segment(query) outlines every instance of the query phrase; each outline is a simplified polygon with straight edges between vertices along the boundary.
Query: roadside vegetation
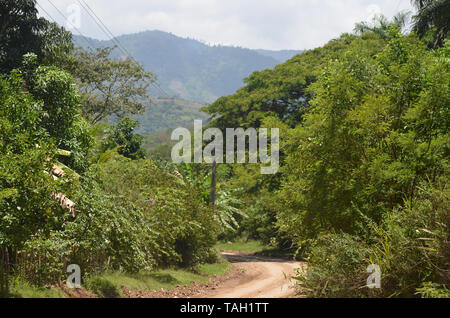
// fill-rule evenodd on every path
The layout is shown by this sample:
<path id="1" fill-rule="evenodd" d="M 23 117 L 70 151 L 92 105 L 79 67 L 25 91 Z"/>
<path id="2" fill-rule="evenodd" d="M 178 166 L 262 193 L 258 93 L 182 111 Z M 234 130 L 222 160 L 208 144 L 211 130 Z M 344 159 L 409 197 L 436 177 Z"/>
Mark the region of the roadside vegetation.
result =
<path id="1" fill-rule="evenodd" d="M 382 16 L 357 25 L 353 34 L 344 34 L 319 48 L 305 52 L 274 68 L 252 74 L 246 81 L 246 85 L 231 96 L 222 97 L 205 109 L 213 118 L 210 127 L 259 127 L 280 129 L 280 172 L 272 176 L 261 176 L 257 165 L 232 166 L 229 172 L 231 186 L 241 189 L 238 193 L 248 217 L 243 219 L 237 235 L 287 249 L 294 248 L 295 254 L 308 261 L 307 270 L 299 273 L 297 278 L 303 293 L 310 297 L 449 297 L 450 270 L 449 243 L 450 213 L 448 180 L 449 176 L 450 88 L 448 22 L 448 10 L 436 10 L 449 3 L 445 1 L 415 1 L 418 10 L 412 32 L 404 28 L 407 14 L 400 14 L 390 21 Z M 367 269 L 372 263 L 380 267 L 382 284 L 380 289 L 367 288 Z"/>
<path id="2" fill-rule="evenodd" d="M 241 252 L 249 252 L 256 253 L 264 251 L 266 249 L 270 248 L 270 246 L 268 246 L 264 245 L 261 241 L 253 240 L 246 241 L 241 238 L 239 238 L 231 242 L 229 240 L 228 242 L 222 241 L 219 242 L 215 245 L 217 249 L 222 250 L 234 251 Z"/>
<path id="3" fill-rule="evenodd" d="M 149 136 L 146 142 L 155 152 L 146 153 L 143 146 L 145 138 L 136 134 L 137 123 L 131 116 L 142 113 L 148 88 L 156 78 L 132 60 L 115 60 L 108 49 L 88 52 L 74 49 L 70 32 L 37 16 L 34 0 L 5 0 L 0 11 L 0 174 L 0 290 L 3 295 L 30 297 L 60 297 L 60 291 L 49 288 L 66 280 L 68 264 L 78 264 L 82 271 L 83 286 L 101 297 L 121 297 L 121 286 L 146 290 L 165 288 L 209 278 L 203 274 L 224 273 L 229 265 L 221 262 L 216 248 L 266 254 L 282 252 L 308 261 L 308 268 L 296 276 L 303 293 L 310 297 L 449 297 L 450 271 L 449 147 L 450 135 L 450 48 L 448 21 L 448 1 L 413 1 L 417 8 L 412 31 L 404 27 L 408 16 L 402 13 L 390 21 L 383 17 L 356 25 L 354 32 L 343 34 L 322 47 L 307 51 L 274 68 L 251 74 L 235 94 L 223 97 L 202 109 L 211 117 L 209 127 L 280 128 L 280 171 L 273 175 L 261 175 L 259 164 L 217 165 L 214 202 L 211 195 L 213 179 L 211 164 L 174 164 L 168 160 L 168 136 Z M 382 289 L 369 289 L 367 267 L 372 264 L 379 265 L 382 277 Z M 165 143 L 159 148 L 153 144 L 158 138 Z"/>
<path id="4" fill-rule="evenodd" d="M 182 268 L 188 271 L 196 271 L 203 264 L 214 264 L 220 259 L 214 247 L 217 236 L 236 225 L 233 202 L 228 200 L 225 187 L 218 192 L 218 198 L 225 198 L 213 215 L 208 194 L 208 176 L 197 171 L 189 165 L 157 164 L 142 149 L 143 138 L 135 134 L 137 123 L 128 116 L 142 111 L 147 88 L 154 80 L 153 75 L 131 60 L 118 60 L 108 57 L 107 51 L 84 52 L 74 49 L 69 32 L 37 16 L 34 0 L 2 2 L 1 15 L 8 15 L 8 19 L 1 18 L 3 37 L 10 39 L 0 47 L 0 204 L 0 289 L 5 295 L 21 286 L 24 296 L 37 293 L 47 286 L 56 285 L 67 278 L 66 268 L 70 263 L 81 266 L 84 285 L 90 285 L 88 277 L 117 272 L 132 275 L 142 272 L 153 272 L 165 268 Z M 121 119 L 114 125 L 108 124 L 107 118 L 115 115 Z M 32 46 L 22 46 L 24 38 L 33 38 Z M 51 28 L 52 36 L 47 35 Z"/>
<path id="5" fill-rule="evenodd" d="M 148 293 L 158 291 L 162 289 L 166 290 L 170 290 L 178 286 L 188 286 L 192 283 L 206 283 L 210 281 L 212 277 L 227 274 L 232 265 L 223 259 L 217 263 L 200 265 L 195 271 L 183 269 L 165 269 L 149 272 L 143 271 L 135 273 L 117 272 L 107 272 L 89 277 L 84 281 L 83 288 L 94 297 L 107 298 L 124 298 L 123 290 L 124 286 L 127 290 Z M 57 285 L 49 287 L 38 287 L 30 284 L 25 280 L 18 277 L 13 280 L 11 284 L 9 294 L 4 296 L 16 298 L 62 298 L 71 297 L 61 287 Z"/>

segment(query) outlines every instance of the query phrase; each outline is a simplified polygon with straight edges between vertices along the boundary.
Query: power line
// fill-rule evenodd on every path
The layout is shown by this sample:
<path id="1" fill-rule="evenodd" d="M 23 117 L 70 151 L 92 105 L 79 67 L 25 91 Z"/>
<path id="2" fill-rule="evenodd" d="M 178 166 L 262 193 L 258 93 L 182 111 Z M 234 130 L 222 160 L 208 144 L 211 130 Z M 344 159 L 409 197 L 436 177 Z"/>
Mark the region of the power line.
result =
<path id="1" fill-rule="evenodd" d="M 103 33 L 104 32 L 107 36 L 108 37 L 112 38 L 111 39 L 125 55 L 131 56 L 121 44 L 116 40 L 114 36 L 103 23 L 91 8 L 83 1 L 84 5 L 78 0 L 77 0 L 78 2 L 88 14 L 97 25 Z M 87 7 L 88 8 L 90 9 L 88 11 Z"/>
<path id="2" fill-rule="evenodd" d="M 118 47 L 122 52 L 124 54 L 134 63 L 138 66 L 141 66 L 132 55 L 115 37 L 112 33 L 95 13 L 83 0 L 83 2 L 86 6 L 86 7 L 81 4 L 79 0 L 78 1 L 79 3 L 94 21 L 107 36 L 112 38 L 111 39 Z M 88 37 L 84 36 L 84 34 L 75 26 L 70 22 L 61 10 L 60 10 L 53 4 L 51 0 L 48 0 L 50 4 L 54 7 L 63 18 L 70 23 L 75 30 L 79 33 L 92 49 L 94 46 L 90 41 Z M 149 83 L 158 89 L 162 92 L 162 93 L 168 97 L 170 97 L 156 82 Z M 40 5 L 36 2 L 39 7 L 51 17 Z M 101 25 L 96 20 L 93 15 L 100 21 Z M 88 7 L 92 13 L 92 14 L 85 8 Z M 57 21 L 52 18 L 55 22 Z"/>
<path id="3" fill-rule="evenodd" d="M 102 21 L 88 4 L 84 1 L 81 1 L 85 4 L 83 5 L 80 0 L 77 0 L 78 2 L 85 10 L 99 27 L 107 36 L 111 38 L 112 41 L 116 43 L 123 52 L 127 55 L 131 55 L 126 49 L 126 48 L 122 46 L 120 42 L 119 42 L 108 28 Z"/>
<path id="4" fill-rule="evenodd" d="M 77 31 L 86 42 L 88 45 L 93 46 L 88 37 L 85 36 L 77 27 L 73 25 L 61 11 L 50 1 L 52 0 L 48 0 L 50 4 L 54 7 L 65 20 L 66 21 L 70 23 L 73 28 Z M 36 1 L 36 4 L 52 19 L 56 24 L 56 19 L 53 19 L 51 15 Z"/>
<path id="5" fill-rule="evenodd" d="M 129 57 L 132 62 L 139 66 L 140 65 L 130 52 L 126 48 L 125 46 L 120 43 L 120 42 L 103 22 L 101 19 L 87 3 L 83 0 L 77 0 L 78 2 L 89 15 L 98 26 L 102 32 L 103 32 L 110 38 L 112 42 L 116 44 L 118 48 L 122 51 L 123 54 Z M 162 93 L 168 97 L 170 97 L 157 83 L 153 82 L 150 84 L 159 89 Z"/>
<path id="6" fill-rule="evenodd" d="M 51 20 L 54 22 L 56 22 L 48 12 L 41 6 L 40 6 L 38 2 L 36 2 L 36 5 L 46 14 L 50 21 Z"/>

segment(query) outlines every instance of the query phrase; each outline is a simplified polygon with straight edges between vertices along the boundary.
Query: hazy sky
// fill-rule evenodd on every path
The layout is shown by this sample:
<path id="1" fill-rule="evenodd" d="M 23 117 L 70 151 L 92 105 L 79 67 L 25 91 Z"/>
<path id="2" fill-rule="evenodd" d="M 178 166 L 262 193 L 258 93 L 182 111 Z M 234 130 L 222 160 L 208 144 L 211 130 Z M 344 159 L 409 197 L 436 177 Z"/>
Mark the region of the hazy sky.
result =
<path id="1" fill-rule="evenodd" d="M 409 0 L 125 0 L 38 0 L 41 15 L 67 27 L 71 26 L 74 33 L 79 34 L 73 25 L 77 26 L 83 35 L 99 39 L 108 39 L 107 35 L 96 25 L 81 4 L 87 4 L 115 36 L 149 30 L 160 30 L 169 32 L 182 37 L 194 38 L 210 44 L 233 45 L 256 49 L 311 49 L 322 45 L 343 33 L 352 31 L 355 23 L 371 19 L 374 13 L 380 12 L 389 17 L 402 10 L 413 10 Z M 61 13 L 51 5 L 53 3 Z"/>

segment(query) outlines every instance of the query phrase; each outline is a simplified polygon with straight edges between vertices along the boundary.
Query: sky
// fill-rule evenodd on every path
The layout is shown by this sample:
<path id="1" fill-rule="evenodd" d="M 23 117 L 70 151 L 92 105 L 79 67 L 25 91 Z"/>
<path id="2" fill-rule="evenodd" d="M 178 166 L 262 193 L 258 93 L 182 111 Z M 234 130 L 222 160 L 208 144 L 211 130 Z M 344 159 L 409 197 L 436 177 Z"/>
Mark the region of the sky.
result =
<path id="1" fill-rule="evenodd" d="M 74 33 L 103 40 L 111 37 L 97 25 L 92 17 L 96 15 L 112 34 L 116 36 L 150 30 L 159 30 L 169 32 L 178 36 L 195 39 L 211 45 L 219 44 L 237 46 L 255 49 L 281 50 L 286 49 L 303 50 L 318 47 L 346 32 L 352 32 L 355 23 L 372 19 L 374 15 L 381 13 L 390 18 L 400 11 L 414 11 L 409 0 L 125 0 L 38 0 L 40 15 L 65 27 Z M 88 13 L 90 7 L 93 12 Z"/>

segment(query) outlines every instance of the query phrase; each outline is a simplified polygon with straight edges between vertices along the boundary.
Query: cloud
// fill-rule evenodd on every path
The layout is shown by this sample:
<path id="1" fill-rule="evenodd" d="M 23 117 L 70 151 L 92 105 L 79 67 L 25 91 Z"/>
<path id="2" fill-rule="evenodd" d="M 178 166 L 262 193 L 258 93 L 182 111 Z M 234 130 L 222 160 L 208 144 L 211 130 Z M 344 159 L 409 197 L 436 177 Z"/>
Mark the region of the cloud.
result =
<path id="1" fill-rule="evenodd" d="M 212 44 L 225 44 L 252 48 L 277 49 L 308 49 L 320 46 L 343 33 L 352 31 L 355 23 L 368 20 L 375 14 L 380 12 L 389 17 L 402 10 L 412 10 L 409 0 L 210 0 L 130 0 L 126 1 L 112 0 L 44 0 L 37 1 L 57 23 L 66 26 L 66 19 L 74 12 L 69 10 L 71 5 L 86 3 L 102 21 L 114 35 L 128 34 L 148 30 L 160 30 L 170 32 L 178 36 L 194 38 Z M 81 22 L 79 30 L 84 35 L 100 39 L 108 38 L 83 7 L 81 7 Z M 65 19 L 50 3 L 54 4 L 66 17 Z M 42 9 L 41 14 L 50 19 Z M 74 34 L 79 32 L 73 29 Z"/>

